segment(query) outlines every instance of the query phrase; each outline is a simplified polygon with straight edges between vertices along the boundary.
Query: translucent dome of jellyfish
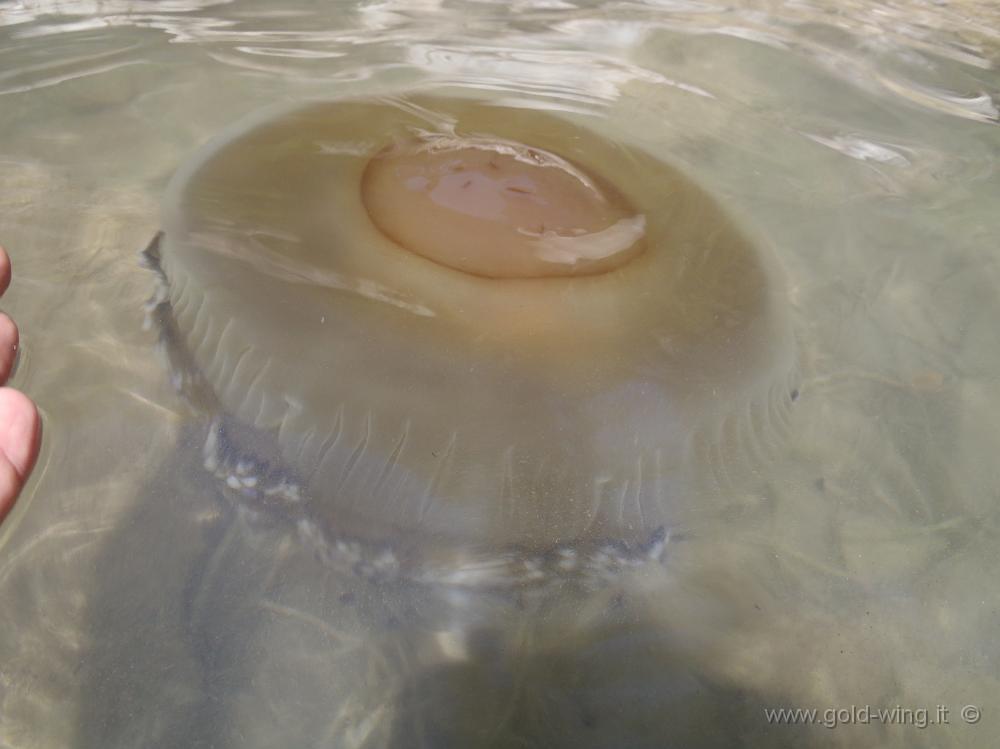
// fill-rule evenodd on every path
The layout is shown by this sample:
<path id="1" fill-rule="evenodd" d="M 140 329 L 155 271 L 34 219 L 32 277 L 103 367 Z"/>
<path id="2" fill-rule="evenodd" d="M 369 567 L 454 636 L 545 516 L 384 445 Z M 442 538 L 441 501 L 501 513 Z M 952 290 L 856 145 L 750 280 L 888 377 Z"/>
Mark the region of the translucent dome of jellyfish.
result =
<path id="1" fill-rule="evenodd" d="M 168 190 L 162 234 L 150 248 L 164 281 L 159 307 L 180 384 L 220 417 L 206 447 L 205 463 L 244 505 L 285 515 L 331 559 L 386 574 L 457 570 L 470 554 L 508 554 L 510 564 L 463 568 L 491 585 L 544 576 L 545 559 L 566 571 L 588 551 L 615 545 L 623 559 L 656 553 L 666 530 L 710 506 L 713 487 L 764 458 L 790 401 L 795 356 L 780 280 L 762 252 L 718 203 L 682 173 L 654 156 L 601 134 L 600 119 L 435 95 L 313 103 L 254 116 L 207 144 L 176 176 Z"/>

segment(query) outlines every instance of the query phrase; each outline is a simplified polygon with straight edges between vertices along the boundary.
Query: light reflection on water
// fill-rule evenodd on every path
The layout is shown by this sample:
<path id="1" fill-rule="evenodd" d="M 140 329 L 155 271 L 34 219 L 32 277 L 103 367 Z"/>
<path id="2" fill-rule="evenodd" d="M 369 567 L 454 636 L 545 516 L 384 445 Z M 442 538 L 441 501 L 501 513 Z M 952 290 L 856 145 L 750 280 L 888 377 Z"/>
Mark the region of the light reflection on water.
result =
<path id="1" fill-rule="evenodd" d="M 628 699 L 676 718 L 651 729 L 690 745 L 985 746 L 997 732 L 996 592 L 998 347 L 997 176 L 1000 17 L 990 2 L 800 3 L 623 2 L 445 3 L 120 2 L 0 2 L 0 238 L 14 258 L 16 281 L 4 303 L 22 327 L 23 356 L 15 383 L 39 400 L 47 427 L 42 463 L 22 503 L 0 533 L 0 746 L 297 745 L 377 745 L 380 724 L 402 735 L 442 736 L 459 709 L 499 721 L 508 705 L 462 703 L 479 681 L 523 681 L 525 694 L 542 694 L 553 674 L 571 674 L 584 697 L 538 714 L 510 706 L 525 730 L 495 745 L 556 745 L 559 728 L 583 721 L 595 747 L 622 736 L 601 734 L 601 708 Z M 361 634 L 386 619 L 360 591 L 339 589 L 264 527 L 233 535 L 198 468 L 198 420 L 174 396 L 141 315 L 152 281 L 134 257 L 158 227 L 158 202 L 169 175 L 201 142 L 246 113 L 277 102 L 394 91 L 431 83 L 483 88 L 508 104 L 604 113 L 609 127 L 694 176 L 771 248 L 784 267 L 801 355 L 802 383 L 787 450 L 757 480 L 724 490 L 721 514 L 675 532 L 668 577 L 615 618 L 615 602 L 598 597 L 572 613 L 577 629 L 533 632 L 536 657 L 518 667 L 495 656 L 495 642 L 464 642 L 435 617 L 419 647 L 441 655 L 441 669 L 370 699 L 416 656 L 387 648 L 370 658 Z M 800 733 L 765 725 L 761 706 L 846 707 L 951 707 L 951 725 L 925 728 L 875 724 Z M 394 706 L 421 703 L 434 702 L 429 729 L 393 716 Z M 965 703 L 983 707 L 982 722 L 966 727 L 957 713 Z M 617 652 L 637 668 L 625 674 L 607 661 Z M 466 669 L 470 652 L 497 671 Z M 602 651 L 587 634 L 588 626 L 605 632 Z M 352 720 L 335 726 L 333 703 Z"/>

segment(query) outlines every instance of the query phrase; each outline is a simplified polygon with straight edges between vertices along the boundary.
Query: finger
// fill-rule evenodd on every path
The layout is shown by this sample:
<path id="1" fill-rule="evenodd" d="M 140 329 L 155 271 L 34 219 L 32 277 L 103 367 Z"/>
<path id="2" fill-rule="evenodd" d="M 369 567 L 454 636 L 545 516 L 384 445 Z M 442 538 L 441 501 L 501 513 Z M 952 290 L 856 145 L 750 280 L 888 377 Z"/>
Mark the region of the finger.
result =
<path id="1" fill-rule="evenodd" d="M 10 259 L 4 248 L 0 244 L 0 296 L 7 290 L 11 280 L 11 264 Z"/>
<path id="2" fill-rule="evenodd" d="M 0 385 L 6 383 L 15 362 L 19 340 L 19 334 L 16 324 L 8 315 L 0 312 Z"/>
<path id="3" fill-rule="evenodd" d="M 8 388 L 0 388 L 0 522 L 12 507 L 38 457 L 41 437 L 41 424 L 37 409 L 31 400 L 18 391 Z"/>
<path id="4" fill-rule="evenodd" d="M 19 338 L 18 330 L 13 320 L 4 314 L 0 312 L 0 385 L 5 384 L 10 374 L 15 360 Z M 4 248 L 0 245 L 0 296 L 6 291 L 11 281 L 11 263 L 8 255 Z"/>

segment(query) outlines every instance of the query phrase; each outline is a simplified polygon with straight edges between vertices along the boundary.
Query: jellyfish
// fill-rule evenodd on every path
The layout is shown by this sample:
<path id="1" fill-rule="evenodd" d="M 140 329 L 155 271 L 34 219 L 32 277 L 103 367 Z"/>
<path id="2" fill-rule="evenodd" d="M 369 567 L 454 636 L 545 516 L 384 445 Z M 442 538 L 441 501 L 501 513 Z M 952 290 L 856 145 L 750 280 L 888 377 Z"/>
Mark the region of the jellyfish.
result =
<path id="1" fill-rule="evenodd" d="M 517 672 L 518 662 L 576 662 L 544 609 L 588 632 L 619 625 L 582 626 L 577 612 L 614 599 L 621 576 L 663 565 L 670 533 L 720 510 L 719 491 L 758 469 L 780 439 L 795 387 L 795 346 L 779 273 L 763 245 L 705 189 L 660 157 L 602 131 L 601 118 L 515 107 L 480 99 L 426 95 L 316 102 L 257 114 L 210 141 L 181 168 L 167 189 L 162 229 L 144 254 L 161 281 L 152 308 L 178 389 L 209 418 L 202 463 L 233 508 L 286 525 L 294 542 L 254 551 L 257 562 L 299 546 L 345 583 L 334 604 L 308 595 L 323 615 L 300 616 L 329 640 L 327 619 L 361 616 L 366 638 L 394 640 L 377 662 L 410 654 L 409 666 L 385 667 L 406 683 L 399 695 L 445 692 Z M 228 590 L 224 607 L 207 595 L 195 596 L 229 632 L 246 620 L 220 570 L 260 569 L 226 544 L 203 565 L 201 589 Z M 352 731 L 383 713 L 372 697 Z M 376 585 L 381 611 L 356 585 Z M 545 619 L 544 632 L 526 645 L 524 632 Z M 274 585 L 272 572 L 239 589 Z M 268 617 L 295 607 L 268 603 Z M 256 706 L 242 713 L 247 720 L 264 720 Z"/>
<path id="2" fill-rule="evenodd" d="M 214 140 L 177 173 L 168 190 L 162 236 L 156 246 L 172 328 L 184 356 L 179 372 L 202 383 L 213 408 L 271 442 L 281 481 L 269 485 L 249 447 L 224 478 L 237 492 L 268 497 L 271 505 L 307 505 L 319 528 L 369 545 L 395 540 L 401 564 L 448 549 L 546 549 L 613 539 L 632 545 L 698 511 L 702 484 L 752 461 L 773 433 L 789 398 L 795 352 L 778 281 L 764 254 L 709 195 L 681 173 L 645 152 L 550 113 L 496 106 L 481 100 L 414 98 L 320 103 L 252 119 Z"/>

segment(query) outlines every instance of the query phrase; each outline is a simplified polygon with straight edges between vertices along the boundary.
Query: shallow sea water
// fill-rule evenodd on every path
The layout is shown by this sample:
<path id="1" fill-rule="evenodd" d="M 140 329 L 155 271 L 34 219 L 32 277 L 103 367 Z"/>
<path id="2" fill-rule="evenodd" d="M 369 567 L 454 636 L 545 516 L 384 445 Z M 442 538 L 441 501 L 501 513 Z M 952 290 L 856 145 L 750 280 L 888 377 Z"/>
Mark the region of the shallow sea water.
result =
<path id="1" fill-rule="evenodd" d="M 989 2 L 806 3 L 588 2 L 150 3 L 0 2 L 0 239 L 12 255 L 16 280 L 2 303 L 22 328 L 22 351 L 13 383 L 36 399 L 46 420 L 42 459 L 26 493 L 0 532 L 0 747 L 529 746 L 777 746 L 982 747 L 1000 732 L 998 449 L 1000 442 L 998 203 L 1000 14 Z M 439 591 L 425 600 L 404 587 L 376 587 L 330 572 L 285 531 L 233 511 L 202 467 L 203 417 L 177 398 L 143 315 L 154 281 L 136 257 L 159 227 L 160 200 L 172 172 L 204 141 L 249 112 L 310 99 L 392 93 L 433 85 L 485 91 L 509 104 L 601 113 L 605 126 L 691 176 L 769 250 L 784 274 L 798 352 L 799 382 L 784 442 L 757 472 L 704 493 L 706 509 L 672 530 L 661 574 L 631 578 L 589 596 L 557 598 L 520 616 L 509 600 Z M 769 708 L 816 708 L 818 726 L 773 725 Z M 883 720 L 851 721 L 851 709 L 898 709 Z"/>

